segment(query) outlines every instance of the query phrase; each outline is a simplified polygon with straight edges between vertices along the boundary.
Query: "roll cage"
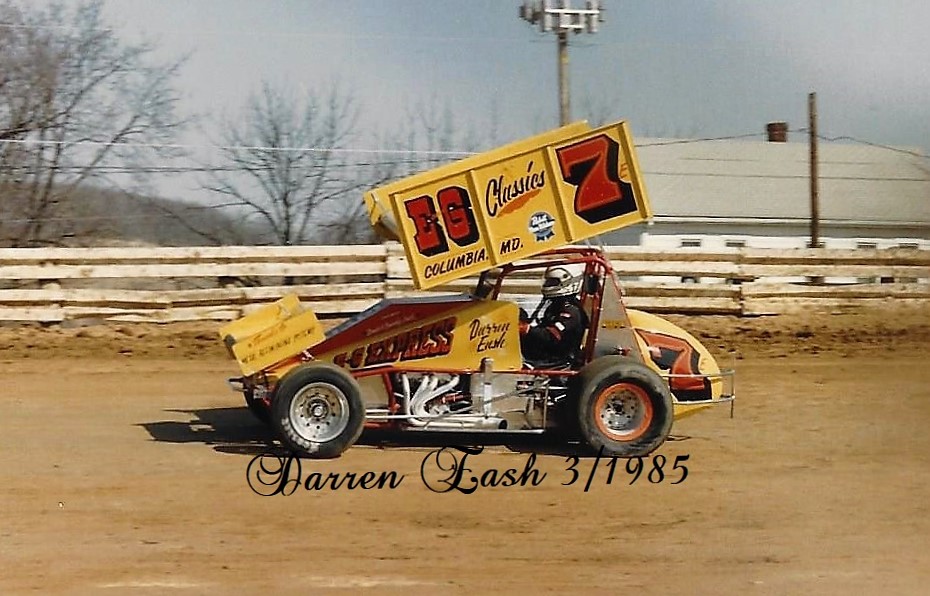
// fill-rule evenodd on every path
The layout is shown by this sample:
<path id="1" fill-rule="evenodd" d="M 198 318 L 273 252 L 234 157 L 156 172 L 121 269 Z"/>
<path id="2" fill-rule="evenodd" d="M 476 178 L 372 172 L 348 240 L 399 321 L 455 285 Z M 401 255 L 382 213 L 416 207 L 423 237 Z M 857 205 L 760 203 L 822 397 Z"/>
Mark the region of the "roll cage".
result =
<path id="1" fill-rule="evenodd" d="M 643 357 L 635 340 L 623 300 L 621 287 L 611 263 L 600 250 L 588 247 L 567 247 L 546 252 L 532 259 L 505 265 L 495 270 L 487 271 L 480 276 L 475 291 L 475 296 L 491 299 L 507 299 L 501 296 L 506 281 L 515 277 L 522 278 L 517 285 L 522 295 L 539 295 L 540 289 L 538 279 L 531 280 L 522 274 L 559 265 L 584 265 L 583 281 L 578 298 L 588 318 L 588 327 L 582 341 L 579 357 L 571 365 L 571 369 L 576 371 L 596 357 L 611 354 L 630 356 L 642 362 Z M 610 325 L 603 324 L 609 318 Z M 605 339 L 602 334 L 612 336 Z"/>

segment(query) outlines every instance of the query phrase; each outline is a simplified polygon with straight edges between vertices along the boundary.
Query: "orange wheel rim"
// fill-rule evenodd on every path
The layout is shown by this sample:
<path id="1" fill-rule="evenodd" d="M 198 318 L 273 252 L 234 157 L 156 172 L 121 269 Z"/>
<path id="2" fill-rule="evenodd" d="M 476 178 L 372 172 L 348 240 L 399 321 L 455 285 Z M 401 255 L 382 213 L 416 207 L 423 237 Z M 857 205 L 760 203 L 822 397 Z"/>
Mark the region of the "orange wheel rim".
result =
<path id="1" fill-rule="evenodd" d="M 606 388 L 596 398 L 593 412 L 595 424 L 601 433 L 613 440 L 620 441 L 634 441 L 644 434 L 651 424 L 654 414 L 652 403 L 646 391 L 638 385 L 622 382 Z"/>

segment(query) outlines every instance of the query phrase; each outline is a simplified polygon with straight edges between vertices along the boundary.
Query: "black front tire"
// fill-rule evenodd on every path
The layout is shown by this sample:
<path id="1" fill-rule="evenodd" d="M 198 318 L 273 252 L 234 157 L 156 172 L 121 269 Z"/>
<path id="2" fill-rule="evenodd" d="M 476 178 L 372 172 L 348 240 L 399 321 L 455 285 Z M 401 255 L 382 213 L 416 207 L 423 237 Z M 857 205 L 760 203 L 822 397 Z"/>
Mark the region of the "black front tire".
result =
<path id="1" fill-rule="evenodd" d="M 608 456 L 625 457 L 645 456 L 663 444 L 671 431 L 674 417 L 674 403 L 667 382 L 653 370 L 641 363 L 618 356 L 604 356 L 593 361 L 579 373 L 575 386 L 577 427 L 580 438 L 590 451 Z"/>
<path id="2" fill-rule="evenodd" d="M 292 369 L 279 382 L 272 401 L 271 414 L 271 424 L 286 447 L 304 456 L 321 459 L 338 457 L 357 441 L 364 427 L 365 409 L 358 383 L 343 369 L 327 363 L 312 363 Z"/>

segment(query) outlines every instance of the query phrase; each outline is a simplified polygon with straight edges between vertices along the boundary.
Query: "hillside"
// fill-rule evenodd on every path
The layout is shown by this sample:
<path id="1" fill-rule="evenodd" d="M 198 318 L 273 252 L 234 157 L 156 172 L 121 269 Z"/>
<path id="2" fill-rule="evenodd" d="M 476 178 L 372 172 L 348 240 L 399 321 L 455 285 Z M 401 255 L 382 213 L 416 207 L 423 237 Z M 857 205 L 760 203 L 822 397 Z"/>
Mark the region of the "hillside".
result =
<path id="1" fill-rule="evenodd" d="M 16 241 L 29 218 L 25 199 L 9 187 L 0 189 L 0 246 L 104 246 L 147 245 L 170 246 L 219 245 L 267 245 L 276 243 L 266 227 L 256 218 L 246 218 L 243 211 L 230 208 L 222 209 L 174 199 L 153 197 L 121 191 L 90 188 L 76 191 L 64 198 L 41 219 L 41 241 L 26 244 Z M 310 243 L 369 243 L 374 241 L 366 216 L 357 210 L 341 214 L 331 209 L 320 209 L 320 225 L 311 231 Z"/>
<path id="2" fill-rule="evenodd" d="M 209 245 L 220 244 L 262 244 L 262 233 L 256 226 L 247 224 L 231 210 L 206 207 L 178 200 L 144 196 L 126 193 L 102 190 L 93 192 L 84 192 L 72 202 L 73 214 L 84 219 L 74 220 L 81 225 L 76 229 L 75 238 L 78 244 L 148 244 L 168 246 Z"/>

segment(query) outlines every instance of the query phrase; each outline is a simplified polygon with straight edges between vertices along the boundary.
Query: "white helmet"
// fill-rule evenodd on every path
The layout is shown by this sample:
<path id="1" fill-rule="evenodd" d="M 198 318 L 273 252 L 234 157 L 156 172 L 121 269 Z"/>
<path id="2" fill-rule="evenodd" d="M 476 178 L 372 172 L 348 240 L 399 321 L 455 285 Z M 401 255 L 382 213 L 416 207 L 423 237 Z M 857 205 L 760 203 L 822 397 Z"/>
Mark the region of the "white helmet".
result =
<path id="1" fill-rule="evenodd" d="M 583 270 L 576 265 L 561 265 L 548 267 L 545 272 L 543 284 L 541 290 L 542 295 L 547 298 L 565 296 L 577 294 L 581 288 L 583 277 Z"/>

